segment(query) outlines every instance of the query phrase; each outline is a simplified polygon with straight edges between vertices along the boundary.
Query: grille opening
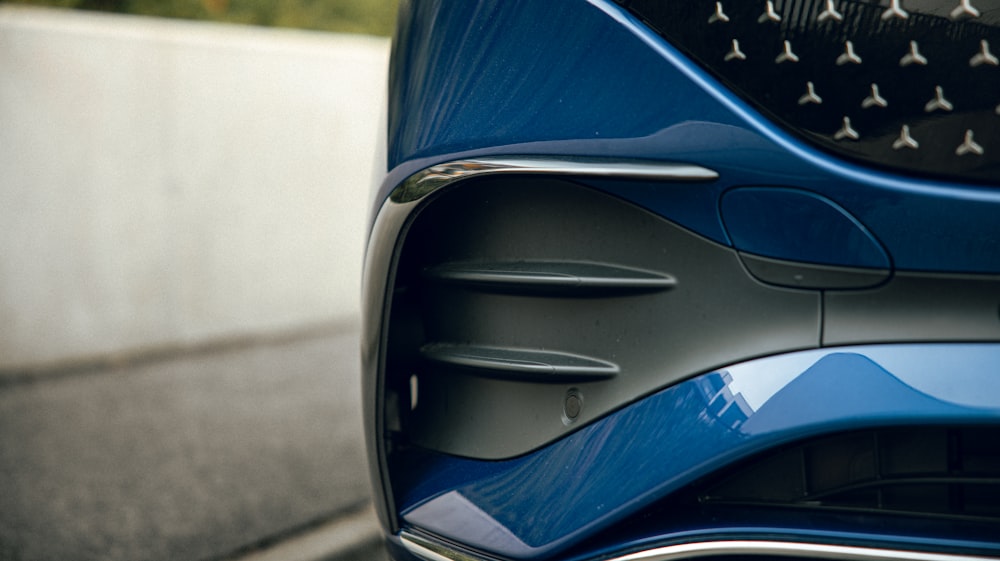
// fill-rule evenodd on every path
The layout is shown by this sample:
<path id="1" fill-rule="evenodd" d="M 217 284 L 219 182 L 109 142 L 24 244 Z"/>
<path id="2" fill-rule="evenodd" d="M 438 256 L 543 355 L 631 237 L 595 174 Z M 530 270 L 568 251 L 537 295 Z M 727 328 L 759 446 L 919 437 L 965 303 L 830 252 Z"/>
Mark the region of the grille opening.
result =
<path id="1" fill-rule="evenodd" d="M 804 139 L 834 153 L 875 166 L 922 175 L 995 183 L 1000 163 L 996 122 L 1000 117 L 1000 69 L 993 62 L 1000 39 L 996 2 L 973 1 L 983 13 L 968 18 L 953 12 L 959 0 L 904 1 L 906 17 L 886 15 L 888 0 L 835 0 L 715 1 L 616 0 L 619 4 L 766 115 Z M 823 15 L 833 7 L 840 19 Z"/>
<path id="2" fill-rule="evenodd" d="M 779 506 L 819 509 L 834 509 L 918 515 L 951 519 L 982 519 L 1000 523 L 1000 427 L 918 427 L 871 430 L 821 438 L 779 450 L 740 466 L 699 494 L 698 501 L 710 505 Z"/>

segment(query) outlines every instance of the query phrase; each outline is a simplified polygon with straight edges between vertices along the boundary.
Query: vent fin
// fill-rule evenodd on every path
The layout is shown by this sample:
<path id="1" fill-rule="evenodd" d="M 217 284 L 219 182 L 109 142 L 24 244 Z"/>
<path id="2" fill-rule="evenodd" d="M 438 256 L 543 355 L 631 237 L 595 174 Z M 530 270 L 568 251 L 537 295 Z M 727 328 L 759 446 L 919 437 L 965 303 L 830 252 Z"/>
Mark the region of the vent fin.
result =
<path id="1" fill-rule="evenodd" d="M 514 262 L 466 263 L 448 263 L 424 269 L 424 278 L 431 281 L 463 285 L 479 289 L 506 291 L 522 293 L 575 293 L 580 295 L 652 292 L 672 289 L 677 283 L 676 279 L 669 275 L 628 267 L 600 263 L 553 261 L 520 261 Z"/>
<path id="2" fill-rule="evenodd" d="M 420 349 L 422 357 L 430 362 L 452 367 L 458 367 L 471 374 L 484 377 L 543 383 L 566 383 L 596 381 L 613 377 L 619 373 L 619 367 L 615 364 L 598 359 L 575 354 L 544 350 L 437 343 L 426 345 Z"/>

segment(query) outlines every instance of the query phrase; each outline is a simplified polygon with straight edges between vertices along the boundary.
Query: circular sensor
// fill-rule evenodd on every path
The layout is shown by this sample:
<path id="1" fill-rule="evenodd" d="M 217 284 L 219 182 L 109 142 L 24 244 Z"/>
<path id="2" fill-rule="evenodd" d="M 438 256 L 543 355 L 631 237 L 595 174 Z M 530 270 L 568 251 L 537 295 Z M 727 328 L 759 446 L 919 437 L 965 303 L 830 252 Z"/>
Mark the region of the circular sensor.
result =
<path id="1" fill-rule="evenodd" d="M 562 419 L 565 425 L 571 424 L 578 419 L 582 412 L 584 404 L 582 393 L 576 388 L 572 388 L 568 390 L 564 399 Z"/>

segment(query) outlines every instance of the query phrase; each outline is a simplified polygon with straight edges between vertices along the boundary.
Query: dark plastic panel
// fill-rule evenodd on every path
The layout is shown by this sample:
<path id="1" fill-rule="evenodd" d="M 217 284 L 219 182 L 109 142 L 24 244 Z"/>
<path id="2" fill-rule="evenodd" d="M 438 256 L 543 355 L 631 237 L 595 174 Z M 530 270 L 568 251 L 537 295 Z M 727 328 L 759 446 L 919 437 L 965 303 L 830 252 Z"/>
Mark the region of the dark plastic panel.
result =
<path id="1" fill-rule="evenodd" d="M 891 271 L 887 269 L 870 269 L 820 265 L 767 258 L 745 253 L 739 253 L 742 261 L 752 275 L 763 282 L 780 286 L 817 289 L 857 289 L 874 287 L 889 279 Z"/>
<path id="2" fill-rule="evenodd" d="M 410 345 L 390 345 L 386 383 L 406 392 L 404 380 L 415 374 L 419 390 L 415 409 L 406 412 L 403 433 L 412 443 L 441 452 L 477 458 L 504 458 L 526 453 L 646 394 L 719 365 L 777 352 L 818 346 L 820 293 L 772 287 L 758 282 L 746 273 L 735 251 L 705 239 L 623 201 L 565 181 L 519 177 L 469 180 L 434 200 L 418 216 L 407 237 L 400 264 L 393 310 L 404 310 L 412 303 L 419 317 L 410 319 L 394 313 L 391 323 L 414 324 Z M 593 294 L 572 286 L 538 292 L 532 285 L 519 292 L 515 283 L 495 291 L 493 284 L 441 282 L 439 273 L 426 277 L 424 271 L 452 270 L 454 263 L 554 262 L 599 263 L 602 270 L 640 270 L 676 281 L 670 290 Z M 538 384 L 444 366 L 439 356 L 421 357 L 419 348 L 440 349 L 458 346 L 578 355 L 617 365 L 621 373 L 604 381 Z M 584 408 L 569 422 L 563 411 L 568 392 L 575 389 Z"/>
<path id="3" fill-rule="evenodd" d="M 825 296 L 825 319 L 823 345 L 859 343 L 920 341 L 1000 341 L 1000 276 L 974 276 L 909 273 L 897 273 L 889 284 L 877 289 L 854 292 L 828 292 Z"/>

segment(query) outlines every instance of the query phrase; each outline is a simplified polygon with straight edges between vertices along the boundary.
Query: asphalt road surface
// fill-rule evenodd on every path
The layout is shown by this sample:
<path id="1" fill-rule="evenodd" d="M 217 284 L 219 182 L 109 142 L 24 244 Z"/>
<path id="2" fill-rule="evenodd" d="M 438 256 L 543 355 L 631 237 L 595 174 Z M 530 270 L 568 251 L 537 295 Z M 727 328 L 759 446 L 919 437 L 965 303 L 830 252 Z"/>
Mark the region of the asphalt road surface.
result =
<path id="1" fill-rule="evenodd" d="M 333 527 L 343 518 L 365 526 L 370 496 L 361 432 L 357 326 L 348 326 L 287 340 L 210 350 L 116 366 L 0 380 L 0 560 L 238 560 L 277 543 Z M 361 548 L 370 559 L 379 556 L 377 546 Z"/>

